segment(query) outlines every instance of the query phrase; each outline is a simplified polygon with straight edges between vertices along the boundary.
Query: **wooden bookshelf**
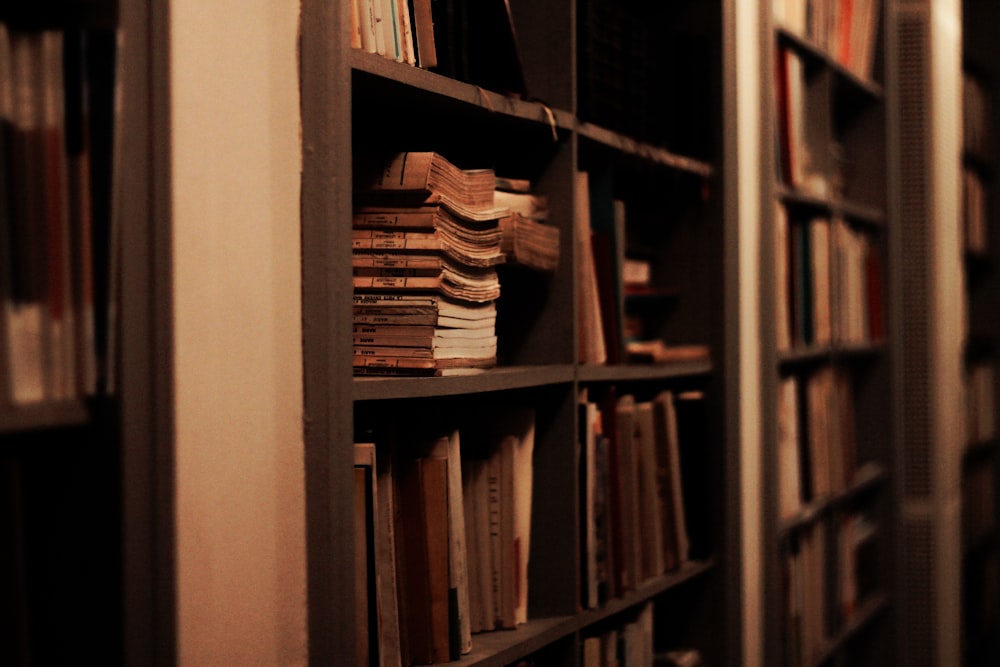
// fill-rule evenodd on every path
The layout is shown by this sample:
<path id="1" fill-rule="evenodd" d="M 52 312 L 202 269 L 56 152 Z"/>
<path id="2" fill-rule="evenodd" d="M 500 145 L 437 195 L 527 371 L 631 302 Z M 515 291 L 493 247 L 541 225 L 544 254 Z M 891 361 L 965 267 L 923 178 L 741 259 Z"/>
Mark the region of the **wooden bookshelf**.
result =
<path id="1" fill-rule="evenodd" d="M 762 356 L 763 368 L 764 477 L 766 488 L 779 490 L 765 494 L 765 607 L 768 618 L 781 619 L 764 630 L 766 664 L 888 664 L 895 644 L 892 604 L 893 507 L 890 350 L 893 343 L 887 334 L 888 226 L 886 98 L 882 65 L 884 3 L 873 3 L 872 24 L 862 21 L 852 29 L 865 35 L 851 46 L 872 53 L 855 61 L 843 47 L 849 30 L 837 16 L 837 1 L 812 3 L 778 0 L 762 4 L 764 129 L 762 146 L 763 258 Z"/>
<path id="2" fill-rule="evenodd" d="M 995 518 L 1000 507 L 997 490 L 1000 479 L 1000 462 L 995 418 L 998 393 L 997 360 L 1000 326 L 995 306 L 999 291 L 997 237 L 998 231 L 996 162 L 992 156 L 997 145 L 997 121 L 996 78 L 1000 73 L 1000 59 L 981 22 L 996 19 L 996 9 L 986 3 L 962 2 L 963 35 L 962 239 L 965 256 L 964 266 L 965 308 L 964 372 L 966 416 L 966 442 L 961 466 L 962 528 L 961 596 L 962 660 L 964 665 L 986 664 L 997 660 L 1000 652 L 993 630 L 1000 621 L 1000 555 Z"/>
<path id="3" fill-rule="evenodd" d="M 578 665 L 582 639 L 598 629 L 625 622 L 649 602 L 657 618 L 676 627 L 657 634 L 656 651 L 693 647 L 713 664 L 739 664 L 741 640 L 736 602 L 739 598 L 735 448 L 726 381 L 734 331 L 722 306 L 736 276 L 723 270 L 723 239 L 729 235 L 722 202 L 730 196 L 722 167 L 733 133 L 721 111 L 731 19 L 726 2 L 682 2 L 651 10 L 655 17 L 605 1 L 509 2 L 528 94 L 516 100 L 478 82 L 473 50 L 468 61 L 423 68 L 350 46 L 348 4 L 305 1 L 302 8 L 303 230 L 303 294 L 308 528 L 310 662 L 336 665 L 355 653 L 355 633 L 367 629 L 355 618 L 350 504 L 352 443 L 372 439 L 379 457 L 428 422 L 464 432 L 462 459 L 475 455 L 474 425 L 511 406 L 534 410 L 533 470 L 527 620 L 511 631 L 477 632 L 461 664 L 502 666 L 527 660 L 539 665 Z M 501 295 L 497 303 L 497 365 L 479 374 L 456 377 L 354 377 L 350 357 L 350 224 L 355 186 L 363 177 L 357 158 L 402 151 L 435 151 L 462 169 L 490 168 L 498 175 L 530 180 L 533 191 L 547 196 L 550 222 L 560 230 L 559 266 L 549 274 L 500 266 Z M 581 494 L 579 396 L 584 389 L 592 397 L 628 394 L 643 402 L 667 390 L 704 408 L 685 435 L 690 447 L 712 454 L 684 483 L 704 486 L 708 500 L 695 511 L 698 552 L 678 569 L 654 574 L 592 608 L 585 604 Z M 593 332 L 580 322 L 578 241 L 590 242 L 573 228 L 580 215 L 595 215 L 578 174 L 582 171 L 625 211 L 621 249 L 651 263 L 652 279 L 647 291 L 659 293 L 655 317 L 643 312 L 643 335 L 676 346 L 699 346 L 705 355 L 661 363 L 628 362 L 622 350 L 605 350 L 612 362 L 581 357 L 582 340 Z M 623 84 L 599 69 L 610 60 L 657 85 L 672 100 L 638 99 L 615 111 L 611 87 Z M 615 47 L 609 33 L 632 25 L 636 48 Z M 460 10 L 461 3 L 431 3 L 433 11 Z M 638 79 L 627 84 L 631 95 L 645 90 Z"/>
<path id="4" fill-rule="evenodd" d="M 1 148 L 4 218 L 0 228 L 0 297 L 5 311 L 0 320 L 0 466 L 3 472 L 2 539 L 8 554 L 2 567 L 4 628 L 0 660 L 6 664 L 66 663 L 85 653 L 97 661 L 118 664 L 169 664 L 174 657 L 172 535 L 169 404 L 152 399 L 169 386 L 169 280 L 163 280 L 170 221 L 152 202 L 162 200 L 164 182 L 155 180 L 167 125 L 153 123 L 161 90 L 149 77 L 167 53 L 156 40 L 164 36 L 163 3 L 108 0 L 21 2 L 17 0 L 0 8 L 5 63 L 11 64 L 12 32 L 19 43 L 50 33 L 62 55 L 62 76 L 46 77 L 52 93 L 68 104 L 52 118 L 68 157 L 57 159 L 69 184 L 76 182 L 77 169 L 89 172 L 91 190 L 66 188 L 63 254 L 12 258 L 14 235 L 24 232 L 23 208 L 9 207 L 26 196 L 22 180 L 12 179 L 11 164 L 24 154 L 12 154 L 10 143 Z M 66 293 L 86 297 L 84 275 L 92 286 L 92 328 L 87 328 L 86 308 L 74 300 L 69 356 L 50 347 L 57 335 L 43 332 L 37 345 L 49 360 L 41 375 L 42 393 L 33 389 L 32 369 L 14 371 L 14 356 L 33 344 L 14 330 L 10 304 L 25 294 L 9 270 L 71 276 Z M 78 107 L 78 64 L 87 90 L 83 112 Z M 4 108 L 4 138 L 15 137 L 10 108 Z M 46 192 L 60 192 L 54 169 L 48 173 Z M 1 77 L 6 88 L 24 80 L 5 71 Z M 86 152 L 80 152 L 80 130 L 87 138 Z M 127 44 L 117 40 L 127 31 Z"/>

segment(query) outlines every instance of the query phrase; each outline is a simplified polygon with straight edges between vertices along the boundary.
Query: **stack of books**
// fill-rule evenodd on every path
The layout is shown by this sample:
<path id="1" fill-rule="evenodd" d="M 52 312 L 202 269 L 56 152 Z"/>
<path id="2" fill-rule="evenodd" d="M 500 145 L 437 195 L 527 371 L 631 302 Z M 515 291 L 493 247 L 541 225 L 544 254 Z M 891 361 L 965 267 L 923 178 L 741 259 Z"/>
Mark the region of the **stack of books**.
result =
<path id="1" fill-rule="evenodd" d="M 507 264 L 522 266 L 541 271 L 552 272 L 558 267 L 560 237 L 559 228 L 548 223 L 549 211 L 547 196 L 533 192 L 529 181 L 522 179 L 501 178 L 497 177 L 494 198 L 495 206 L 510 210 L 500 221 L 502 238 L 501 245 Z"/>
<path id="2" fill-rule="evenodd" d="M 371 182 L 363 184 L 357 196 L 353 222 L 354 370 L 358 375 L 449 375 L 477 372 L 496 365 L 496 302 L 501 290 L 496 266 L 504 261 L 499 221 L 508 211 L 493 207 L 494 172 L 490 169 L 462 170 L 435 152 L 405 152 L 394 155 Z"/>

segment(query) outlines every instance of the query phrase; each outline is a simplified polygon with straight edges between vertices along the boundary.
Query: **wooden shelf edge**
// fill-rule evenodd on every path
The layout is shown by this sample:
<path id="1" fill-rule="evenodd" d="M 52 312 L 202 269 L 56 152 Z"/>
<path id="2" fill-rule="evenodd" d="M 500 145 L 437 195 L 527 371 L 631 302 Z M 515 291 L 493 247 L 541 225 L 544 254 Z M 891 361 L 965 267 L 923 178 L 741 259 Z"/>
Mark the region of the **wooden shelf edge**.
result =
<path id="1" fill-rule="evenodd" d="M 663 148 L 642 142 L 614 131 L 589 122 L 581 121 L 575 124 L 575 129 L 581 136 L 619 151 L 642 158 L 651 162 L 706 178 L 711 177 L 715 170 L 712 164 L 702 160 L 677 154 Z"/>
<path id="2" fill-rule="evenodd" d="M 73 426 L 80 426 L 89 422 L 92 416 L 83 399 L 52 402 L 45 402 L 23 406 L 5 406 L 0 409 L 0 433 L 10 433 L 41 430 Z"/>
<path id="3" fill-rule="evenodd" d="M 574 365 L 541 365 L 537 366 L 518 366 L 493 368 L 476 375 L 445 377 L 355 377 L 353 383 L 353 397 L 355 401 L 444 396 L 546 386 L 573 382 L 574 376 Z"/>
<path id="4" fill-rule="evenodd" d="M 395 61 L 380 55 L 357 49 L 350 49 L 349 59 L 352 70 L 375 76 L 423 91 L 446 97 L 493 112 L 550 125 L 562 130 L 571 130 L 575 122 L 571 114 L 563 110 L 551 108 L 540 102 L 523 100 L 491 91 L 475 85 L 462 82 L 428 70 Z"/>
<path id="5" fill-rule="evenodd" d="M 888 609 L 889 603 L 888 596 L 882 593 L 876 593 L 865 600 L 846 622 L 843 627 L 832 636 L 824 646 L 820 654 L 809 662 L 810 665 L 820 665 L 827 664 L 829 660 L 843 648 L 847 642 L 873 622 L 877 617 Z"/>
<path id="6" fill-rule="evenodd" d="M 710 360 L 692 360 L 658 364 L 583 365 L 579 367 L 579 381 L 584 382 L 604 382 L 650 380 L 661 380 L 674 378 L 697 377 L 706 376 L 714 370 Z"/>

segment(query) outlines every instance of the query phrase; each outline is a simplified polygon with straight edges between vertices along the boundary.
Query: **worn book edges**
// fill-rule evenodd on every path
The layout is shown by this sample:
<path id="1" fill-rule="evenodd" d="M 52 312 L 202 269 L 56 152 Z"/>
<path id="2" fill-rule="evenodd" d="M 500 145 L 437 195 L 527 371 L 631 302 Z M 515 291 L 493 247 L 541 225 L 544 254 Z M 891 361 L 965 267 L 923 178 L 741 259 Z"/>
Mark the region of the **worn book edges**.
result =
<path id="1" fill-rule="evenodd" d="M 481 370 L 496 365 L 495 304 L 501 292 L 495 265 L 503 261 L 498 220 L 505 211 L 493 207 L 493 171 L 489 169 L 462 170 L 432 151 L 395 154 L 358 192 L 354 216 L 353 283 L 355 294 L 355 324 L 380 324 L 378 334 L 355 340 L 354 365 L 356 374 L 395 374 L 438 375 Z M 476 335 L 444 335 L 440 332 L 418 338 L 412 333 L 392 332 L 389 327 L 417 325 L 477 330 Z M 450 306 L 447 314 L 441 306 Z"/>
<path id="2" fill-rule="evenodd" d="M 504 408 L 495 414 L 487 415 L 475 413 L 462 428 L 463 442 L 469 445 L 469 452 L 462 452 L 468 461 L 467 468 L 473 475 L 469 482 L 474 496 L 470 506 L 474 510 L 466 515 L 466 533 L 477 545 L 478 562 L 469 571 L 475 573 L 476 581 L 469 584 L 480 592 L 469 597 L 480 605 L 470 613 L 480 631 L 512 628 L 527 621 L 528 583 L 528 567 L 530 558 L 532 483 L 532 462 L 534 447 L 534 411 L 529 408 Z"/>
<path id="3" fill-rule="evenodd" d="M 494 207 L 509 210 L 508 214 L 500 218 L 501 248 L 507 264 L 522 266 L 542 271 L 554 271 L 558 266 L 560 246 L 560 232 L 558 227 L 548 223 L 549 213 L 547 196 L 531 192 L 530 180 L 497 177 L 494 195 Z"/>
<path id="4" fill-rule="evenodd" d="M 500 218 L 493 204 L 494 170 L 485 168 L 475 169 L 461 169 L 438 153 L 408 151 L 395 154 L 378 172 L 370 182 L 362 184 L 359 203 L 363 205 L 375 199 L 384 204 L 390 196 L 408 204 L 426 203 L 440 203 L 453 213 L 470 220 L 487 220 Z"/>

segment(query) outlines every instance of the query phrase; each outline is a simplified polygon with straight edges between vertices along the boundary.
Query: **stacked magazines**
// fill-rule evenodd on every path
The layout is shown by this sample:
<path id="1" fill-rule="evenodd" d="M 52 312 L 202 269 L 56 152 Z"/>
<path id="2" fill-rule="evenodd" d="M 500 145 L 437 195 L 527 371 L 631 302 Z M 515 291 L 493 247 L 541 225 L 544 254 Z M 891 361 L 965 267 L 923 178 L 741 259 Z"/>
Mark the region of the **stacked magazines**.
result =
<path id="1" fill-rule="evenodd" d="M 395 155 L 372 182 L 363 184 L 357 195 L 353 220 L 353 364 L 356 375 L 452 375 L 479 372 L 496 364 L 496 301 L 501 290 L 496 266 L 504 261 L 499 221 L 508 211 L 493 206 L 494 173 L 490 169 L 461 170 L 434 152 L 406 152 Z"/>

